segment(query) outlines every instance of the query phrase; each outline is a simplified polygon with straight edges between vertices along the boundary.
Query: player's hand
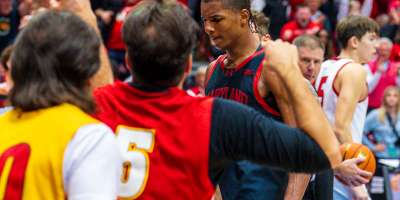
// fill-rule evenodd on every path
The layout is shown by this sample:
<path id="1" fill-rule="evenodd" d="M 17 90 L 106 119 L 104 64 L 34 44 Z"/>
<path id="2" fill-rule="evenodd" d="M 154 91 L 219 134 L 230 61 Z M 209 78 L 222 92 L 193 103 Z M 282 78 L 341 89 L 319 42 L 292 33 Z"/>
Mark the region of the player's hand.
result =
<path id="1" fill-rule="evenodd" d="M 360 185 L 362 186 L 354 187 L 350 187 L 350 191 L 352 195 L 352 200 L 369 200 L 370 198 L 366 188 L 365 189 L 365 185 Z"/>
<path id="2" fill-rule="evenodd" d="M 295 46 L 283 41 L 279 40 L 274 41 L 270 40 L 264 42 L 265 57 L 264 62 L 264 68 L 267 68 L 273 71 L 282 76 L 284 76 L 292 71 L 299 71 L 297 66 L 298 60 L 298 55 L 297 50 Z M 263 70 L 263 74 L 264 73 L 268 73 L 268 70 Z M 264 77 L 268 77 L 268 75 L 264 74 Z"/>
<path id="3" fill-rule="evenodd" d="M 86 22 L 93 26 L 97 27 L 97 24 L 96 17 L 91 7 L 90 0 L 59 0 L 58 3 L 58 9 L 63 10 L 69 11 L 74 13 L 80 17 Z"/>
<path id="4" fill-rule="evenodd" d="M 365 158 L 357 158 L 349 159 L 344 161 L 338 166 L 334 169 L 335 174 L 336 178 L 344 184 L 348 186 L 356 187 L 367 183 L 369 182 L 369 178 L 372 177 L 372 173 L 368 172 L 369 171 L 362 170 L 357 167 L 357 164 L 363 162 Z"/>

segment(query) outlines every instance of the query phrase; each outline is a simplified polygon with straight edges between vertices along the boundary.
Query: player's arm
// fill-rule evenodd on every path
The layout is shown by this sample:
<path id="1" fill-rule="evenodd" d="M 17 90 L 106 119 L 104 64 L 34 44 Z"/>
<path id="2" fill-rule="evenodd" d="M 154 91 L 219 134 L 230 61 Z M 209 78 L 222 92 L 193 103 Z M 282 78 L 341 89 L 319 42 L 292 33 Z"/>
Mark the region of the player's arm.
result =
<path id="1" fill-rule="evenodd" d="M 358 102 L 367 96 L 368 94 L 366 83 L 366 79 L 367 73 L 360 64 L 352 63 L 343 68 L 339 73 L 334 85 L 339 94 L 335 115 L 334 131 L 338 139 L 341 144 L 346 143 L 352 142 L 351 124 L 356 107 Z"/>
<path id="2" fill-rule="evenodd" d="M 263 72 L 259 81 L 258 85 L 258 89 L 261 96 L 265 97 L 267 93 L 267 89 L 270 89 L 276 98 L 277 103 L 282 117 L 284 122 L 291 127 L 295 127 L 297 126 L 295 117 L 291 102 L 289 100 L 288 93 L 285 88 L 275 71 L 267 70 L 270 68 L 264 67 Z M 285 200 L 294 199 L 301 199 L 303 196 L 307 187 L 311 175 L 306 174 L 294 173 L 289 173 L 288 181 L 288 185 L 285 192 Z"/>
<path id="3" fill-rule="evenodd" d="M 334 86 L 339 93 L 335 116 L 334 130 L 341 144 L 352 142 L 351 124 L 357 103 L 368 95 L 368 89 L 366 86 L 366 81 L 367 73 L 360 64 L 355 63 L 351 63 L 339 72 L 338 79 L 334 82 Z M 368 194 L 365 189 L 365 185 L 361 185 L 369 181 L 365 178 L 358 175 L 354 176 L 346 175 L 346 167 L 342 165 L 335 169 L 335 174 L 337 175 L 338 179 L 348 185 L 358 187 L 349 187 L 354 197 L 363 199 L 368 198 Z"/>
<path id="4" fill-rule="evenodd" d="M 232 162 L 240 160 L 248 160 L 269 166 L 276 167 L 292 172 L 303 172 L 312 173 L 331 168 L 330 160 L 325 153 L 316 142 L 299 129 L 293 128 L 264 116 L 253 109 L 244 105 L 234 102 L 222 99 L 215 99 L 213 103 L 210 142 L 210 162 L 211 176 L 214 181 L 220 171 L 226 166 Z"/>
<path id="5" fill-rule="evenodd" d="M 86 200 L 90 199 L 103 200 L 117 199 L 118 186 L 121 170 L 120 164 L 122 159 L 119 154 L 116 140 L 111 130 L 103 124 L 91 124 L 82 127 L 77 131 L 74 137 L 68 145 L 64 153 L 63 166 L 63 171 L 64 189 L 68 200 Z"/>
<path id="6" fill-rule="evenodd" d="M 91 8 L 90 1 L 88 0 L 59 0 L 60 5 L 59 8 L 65 10 L 69 11 L 74 13 L 80 17 L 88 24 L 95 29 L 99 37 L 101 37 L 100 30 L 98 29 L 96 17 Z M 101 45 L 99 50 L 100 62 L 100 68 L 91 80 L 90 84 L 92 89 L 100 87 L 113 82 L 113 77 L 111 65 L 108 57 L 106 49 L 103 43 L 101 41 Z"/>

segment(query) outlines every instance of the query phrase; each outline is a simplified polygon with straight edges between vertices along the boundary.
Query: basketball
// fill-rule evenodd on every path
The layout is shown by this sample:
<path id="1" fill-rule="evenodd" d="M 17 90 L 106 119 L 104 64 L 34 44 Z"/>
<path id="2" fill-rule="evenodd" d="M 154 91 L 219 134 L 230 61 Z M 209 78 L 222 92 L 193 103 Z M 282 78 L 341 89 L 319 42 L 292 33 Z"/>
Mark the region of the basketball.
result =
<path id="1" fill-rule="evenodd" d="M 344 160 L 361 157 L 364 157 L 365 159 L 364 161 L 358 164 L 358 166 L 360 169 L 368 171 L 374 174 L 376 169 L 376 161 L 375 157 L 368 147 L 358 143 L 347 143 L 349 144 L 344 144 L 340 146 L 340 149 L 343 159 Z"/>

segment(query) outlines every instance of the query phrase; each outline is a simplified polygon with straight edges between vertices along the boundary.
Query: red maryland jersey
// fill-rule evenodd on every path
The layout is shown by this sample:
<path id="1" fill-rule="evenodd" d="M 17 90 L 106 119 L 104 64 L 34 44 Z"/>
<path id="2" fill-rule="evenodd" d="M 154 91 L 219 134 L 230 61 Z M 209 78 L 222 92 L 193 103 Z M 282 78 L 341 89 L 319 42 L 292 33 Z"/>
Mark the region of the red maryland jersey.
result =
<path id="1" fill-rule="evenodd" d="M 214 188 L 209 177 L 209 153 L 212 98 L 198 98 L 189 96 L 183 91 L 177 88 L 173 88 L 160 92 L 145 92 L 125 83 L 117 83 L 99 89 L 94 93 L 99 109 L 97 117 L 111 127 L 116 133 L 124 160 L 121 164 L 123 170 L 119 195 L 120 199 L 185 199 L 210 200 L 214 192 Z"/>

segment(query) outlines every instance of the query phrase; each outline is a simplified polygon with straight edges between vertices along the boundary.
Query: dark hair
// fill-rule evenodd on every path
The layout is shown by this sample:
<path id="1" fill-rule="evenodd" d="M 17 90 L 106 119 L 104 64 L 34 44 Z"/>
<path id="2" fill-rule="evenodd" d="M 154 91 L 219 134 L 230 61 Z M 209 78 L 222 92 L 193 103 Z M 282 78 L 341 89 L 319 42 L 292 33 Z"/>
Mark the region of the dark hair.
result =
<path id="1" fill-rule="evenodd" d="M 240 11 L 244 9 L 249 11 L 249 26 L 253 32 L 258 32 L 259 31 L 257 25 L 254 15 L 252 13 L 251 8 L 251 4 L 250 0 L 201 0 L 201 2 L 205 3 L 217 1 L 221 1 L 224 6 L 229 9 Z"/>
<path id="2" fill-rule="evenodd" d="M 303 8 L 307 8 L 310 9 L 310 8 L 307 4 L 303 3 L 300 4 L 296 6 L 296 10 Z"/>
<path id="3" fill-rule="evenodd" d="M 10 45 L 6 47 L 2 52 L 0 56 L 0 62 L 2 66 L 3 66 L 6 71 L 9 70 L 10 67 L 7 64 L 8 60 L 9 61 L 14 48 L 13 45 Z"/>
<path id="4" fill-rule="evenodd" d="M 127 46 L 128 57 L 132 65 L 132 74 L 136 80 L 143 84 L 154 86 L 160 86 L 165 87 L 176 86 L 182 78 L 189 57 L 199 37 L 200 29 L 197 24 L 184 9 L 181 5 L 174 3 L 167 3 L 152 1 L 148 1 L 137 6 L 130 14 L 124 24 L 123 29 L 123 39 Z"/>
<path id="5" fill-rule="evenodd" d="M 227 7 L 228 8 L 238 10 L 246 9 L 250 11 L 251 5 L 251 4 L 250 0 L 200 0 L 205 3 L 216 1 L 221 1 L 223 5 Z"/>
<path id="6" fill-rule="evenodd" d="M 9 99 L 13 106 L 23 111 L 31 111 L 58 105 L 64 103 L 69 103 L 77 106 L 87 112 L 94 111 L 94 106 L 89 89 L 89 79 L 99 70 L 99 55 L 100 39 L 96 32 L 77 16 L 71 13 L 67 12 L 46 11 L 33 17 L 17 38 L 12 58 L 11 76 L 14 84 L 10 92 Z"/>
<path id="7" fill-rule="evenodd" d="M 362 16 L 348 16 L 339 22 L 336 29 L 337 35 L 338 40 L 341 46 L 341 47 L 346 48 L 348 42 L 350 38 L 354 36 L 358 39 L 360 40 L 365 34 L 369 32 L 379 34 L 379 25 L 373 20 L 368 17 Z"/>
<path id="8" fill-rule="evenodd" d="M 305 47 L 309 48 L 313 50 L 318 48 L 322 50 L 323 51 L 325 51 L 325 46 L 319 38 L 313 35 L 303 35 L 296 37 L 293 43 L 297 48 Z"/>
<path id="9" fill-rule="evenodd" d="M 252 11 L 252 15 L 255 23 L 256 25 L 257 33 L 262 34 L 260 35 L 265 35 L 269 33 L 270 19 L 264 15 L 264 13 L 256 11 Z"/>

